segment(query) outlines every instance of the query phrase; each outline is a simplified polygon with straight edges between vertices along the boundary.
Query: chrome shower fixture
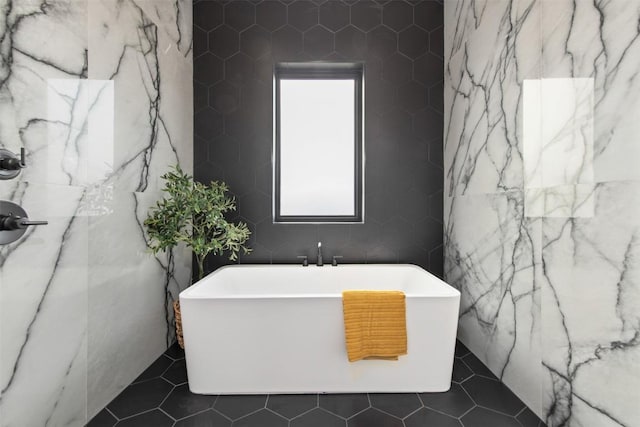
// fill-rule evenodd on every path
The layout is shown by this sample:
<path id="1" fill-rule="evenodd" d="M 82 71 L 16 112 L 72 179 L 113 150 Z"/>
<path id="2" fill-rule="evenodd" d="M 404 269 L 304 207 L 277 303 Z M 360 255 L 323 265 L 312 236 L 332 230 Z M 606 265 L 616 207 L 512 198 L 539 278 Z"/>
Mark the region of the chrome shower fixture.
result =
<path id="1" fill-rule="evenodd" d="M 48 221 L 35 221 L 29 220 L 27 213 L 22 207 L 12 202 L 0 200 L 0 245 L 12 243 L 23 236 L 29 226 L 43 225 L 47 225 Z"/>
<path id="2" fill-rule="evenodd" d="M 26 166 L 25 161 L 25 149 L 21 148 L 20 152 L 20 156 L 8 150 L 0 148 L 0 180 L 7 180 L 12 179 L 18 176 L 23 168 Z"/>

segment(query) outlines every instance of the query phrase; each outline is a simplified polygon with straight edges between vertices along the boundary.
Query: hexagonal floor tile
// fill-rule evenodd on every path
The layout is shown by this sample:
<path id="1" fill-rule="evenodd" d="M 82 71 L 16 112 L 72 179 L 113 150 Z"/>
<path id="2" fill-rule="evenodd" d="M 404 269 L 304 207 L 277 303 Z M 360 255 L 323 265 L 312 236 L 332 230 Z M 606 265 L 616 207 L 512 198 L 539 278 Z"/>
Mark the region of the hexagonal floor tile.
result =
<path id="1" fill-rule="evenodd" d="M 506 385 L 496 380 L 493 380 L 476 375 L 464 382 L 462 386 L 468 393 L 471 397 L 478 405 L 490 408 L 494 410 L 514 416 L 520 412 L 525 406 Z"/>
<path id="2" fill-rule="evenodd" d="M 331 394 L 329 395 L 319 395 L 319 406 L 324 409 L 332 413 L 340 416 L 344 418 L 348 418 L 370 407 L 368 398 L 366 394 Z"/>
<path id="3" fill-rule="evenodd" d="M 170 394 L 160 408 L 176 419 L 180 419 L 195 414 L 211 407 L 217 396 L 193 394 L 189 391 L 188 384 L 182 384 L 184 385 L 177 386 Z"/>
<path id="4" fill-rule="evenodd" d="M 164 427 L 169 427 L 173 426 L 174 422 L 173 420 L 161 411 L 156 409 L 152 411 L 129 418 L 121 421 L 115 426 L 120 427 L 139 427 L 143 426 Z"/>
<path id="5" fill-rule="evenodd" d="M 184 359 L 181 359 L 176 361 L 163 373 L 162 377 L 174 385 L 180 385 L 186 383 L 187 381 L 186 363 Z"/>
<path id="6" fill-rule="evenodd" d="M 406 427 L 422 427 L 426 426 L 449 427 L 460 427 L 462 426 L 459 420 L 426 408 L 422 408 L 410 416 L 404 421 Z"/>
<path id="7" fill-rule="evenodd" d="M 185 358 L 184 350 L 179 346 L 177 342 L 176 342 L 167 349 L 164 354 L 165 355 L 174 360 L 183 359 Z"/>
<path id="8" fill-rule="evenodd" d="M 345 420 L 320 408 L 317 408 L 290 421 L 290 427 L 344 427 L 346 423 Z"/>
<path id="9" fill-rule="evenodd" d="M 288 420 L 270 411 L 264 409 L 252 414 L 238 420 L 233 423 L 234 427 L 288 427 Z"/>
<path id="10" fill-rule="evenodd" d="M 371 394 L 369 395 L 372 407 L 379 409 L 387 413 L 395 416 L 399 418 L 403 418 L 415 411 L 423 405 L 417 395 L 413 393 L 401 394 L 394 393 L 396 394 Z"/>
<path id="11" fill-rule="evenodd" d="M 452 379 L 453 382 L 460 383 L 466 380 L 475 374 L 466 366 L 466 365 L 461 359 L 457 358 L 454 361 Z"/>
<path id="12" fill-rule="evenodd" d="M 318 401 L 317 395 L 307 395 L 301 394 L 299 395 L 270 395 L 267 402 L 267 408 L 289 419 L 291 419 L 312 409 L 317 407 Z"/>
<path id="13" fill-rule="evenodd" d="M 546 427 L 542 420 L 540 420 L 536 414 L 532 412 L 529 408 L 526 408 L 522 411 L 515 418 L 525 427 Z"/>
<path id="14" fill-rule="evenodd" d="M 497 378 L 489 368 L 478 358 L 472 353 L 468 353 L 468 354 L 461 358 L 465 363 L 475 374 L 483 376 L 492 379 L 497 380 Z"/>
<path id="15" fill-rule="evenodd" d="M 174 427 L 231 427 L 232 421 L 217 413 L 211 410 L 208 410 L 177 421 Z"/>
<path id="16" fill-rule="evenodd" d="M 448 392 L 442 393 L 424 393 L 420 394 L 420 398 L 425 406 L 447 414 L 453 417 L 459 417 L 476 405 L 474 403 L 461 386 L 457 384 L 452 384 L 451 388 Z"/>
<path id="17" fill-rule="evenodd" d="M 399 419 L 384 413 L 376 409 L 370 408 L 348 420 L 348 427 L 404 427 L 403 422 Z"/>
<path id="18" fill-rule="evenodd" d="M 213 407 L 219 412 L 228 417 L 235 420 L 260 409 L 265 407 L 265 404 L 267 397 L 266 395 L 225 395 L 219 397 L 216 401 Z"/>
<path id="19" fill-rule="evenodd" d="M 87 425 L 87 427 L 113 427 L 117 423 L 117 419 L 110 413 L 105 409 L 104 409 L 91 419 Z"/>
<path id="20" fill-rule="evenodd" d="M 124 418 L 147 411 L 157 407 L 173 389 L 173 385 L 161 378 L 157 378 L 129 386 L 108 405 L 108 409 L 119 418 Z"/>
<path id="21" fill-rule="evenodd" d="M 480 407 L 476 407 L 460 419 L 465 427 L 521 427 L 520 423 L 514 418 L 507 415 L 496 412 Z"/>
<path id="22" fill-rule="evenodd" d="M 135 379 L 133 383 L 136 383 L 154 378 L 161 376 L 170 365 L 172 365 L 173 360 L 164 355 L 162 355 L 154 362 L 141 374 Z"/>

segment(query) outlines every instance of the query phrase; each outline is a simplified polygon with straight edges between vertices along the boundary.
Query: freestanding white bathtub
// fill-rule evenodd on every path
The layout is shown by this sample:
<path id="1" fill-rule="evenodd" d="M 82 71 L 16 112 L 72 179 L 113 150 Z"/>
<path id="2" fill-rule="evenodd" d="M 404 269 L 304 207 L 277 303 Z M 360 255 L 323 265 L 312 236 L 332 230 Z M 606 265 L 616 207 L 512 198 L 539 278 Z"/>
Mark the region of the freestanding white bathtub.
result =
<path id="1" fill-rule="evenodd" d="M 458 291 L 421 268 L 411 265 L 362 265 L 318 266 L 293 265 L 237 265 L 220 268 L 181 293 L 180 298 L 189 388 L 194 394 L 220 394 L 390 392 L 442 392 L 450 389 L 460 296 Z M 346 289 L 402 290 L 406 295 L 408 353 L 397 361 L 367 360 L 350 363 L 346 355 L 341 294 Z"/>

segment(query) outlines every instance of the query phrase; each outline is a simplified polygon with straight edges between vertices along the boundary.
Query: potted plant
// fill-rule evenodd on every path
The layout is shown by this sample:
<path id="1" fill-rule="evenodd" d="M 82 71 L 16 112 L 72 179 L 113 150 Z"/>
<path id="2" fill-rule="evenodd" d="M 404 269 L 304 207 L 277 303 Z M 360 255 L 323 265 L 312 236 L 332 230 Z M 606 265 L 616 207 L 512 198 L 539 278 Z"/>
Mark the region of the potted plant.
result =
<path id="1" fill-rule="evenodd" d="M 144 224 L 150 238 L 148 245 L 153 253 L 170 250 L 183 241 L 192 250 L 198 264 L 198 281 L 204 277 L 204 261 L 208 254 L 221 255 L 227 252 L 231 261 L 236 261 L 241 249 L 245 254 L 251 251 L 245 244 L 251 233 L 246 224 L 242 222 L 235 223 L 227 221 L 224 214 L 236 209 L 235 198 L 227 195 L 228 187 L 224 182 L 214 181 L 207 185 L 194 181 L 192 177 L 182 171 L 178 165 L 161 177 L 166 181 L 163 191 L 167 194 L 151 208 Z M 174 305 L 176 324 L 176 333 L 180 346 L 183 347 L 179 300 L 175 300 Z"/>

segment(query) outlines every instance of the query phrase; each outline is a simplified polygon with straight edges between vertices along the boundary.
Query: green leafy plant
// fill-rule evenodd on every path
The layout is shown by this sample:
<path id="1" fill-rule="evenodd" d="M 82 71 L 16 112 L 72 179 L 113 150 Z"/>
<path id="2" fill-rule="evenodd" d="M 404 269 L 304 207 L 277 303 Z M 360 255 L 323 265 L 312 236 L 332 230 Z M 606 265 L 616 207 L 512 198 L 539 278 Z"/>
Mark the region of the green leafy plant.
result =
<path id="1" fill-rule="evenodd" d="M 247 255 L 251 250 L 244 245 L 251 233 L 246 224 L 241 222 L 236 224 L 226 220 L 225 213 L 236 209 L 235 198 L 227 195 L 228 187 L 224 182 L 214 181 L 207 185 L 194 181 L 192 177 L 182 171 L 179 166 L 175 166 L 172 170 L 162 176 L 166 183 L 163 190 L 167 195 L 153 207 L 144 223 L 150 238 L 149 246 L 153 254 L 168 250 L 183 242 L 193 250 L 198 266 L 199 280 L 204 276 L 204 260 L 208 254 L 222 255 L 228 251 L 230 261 L 236 260 L 241 249 Z"/>

